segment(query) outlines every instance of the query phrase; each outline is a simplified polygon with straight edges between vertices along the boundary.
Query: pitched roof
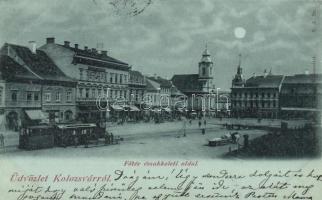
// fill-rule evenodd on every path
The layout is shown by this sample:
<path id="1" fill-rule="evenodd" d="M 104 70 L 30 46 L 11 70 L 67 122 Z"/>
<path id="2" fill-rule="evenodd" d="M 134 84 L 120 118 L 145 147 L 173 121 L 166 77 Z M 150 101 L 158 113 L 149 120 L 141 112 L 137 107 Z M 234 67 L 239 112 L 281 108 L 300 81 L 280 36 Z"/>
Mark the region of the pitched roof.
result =
<path id="1" fill-rule="evenodd" d="M 125 65 L 127 65 L 129 64 L 124 62 L 109 56 L 105 54 L 99 53 L 97 51 L 93 51 L 89 49 L 87 50 L 78 48 L 70 47 L 72 46 L 67 46 L 59 44 L 58 45 L 69 49 L 73 51 L 79 55 L 88 57 L 96 59 L 100 59 L 106 61 L 113 62 Z"/>
<path id="2" fill-rule="evenodd" d="M 5 44 L 13 48 L 16 53 L 32 71 L 42 78 L 46 80 L 63 81 L 65 81 L 74 82 L 75 80 L 68 77 L 61 71 L 47 55 L 46 53 L 40 50 L 36 50 L 36 53 L 31 52 L 31 50 L 27 47 L 18 45 L 10 44 Z"/>
<path id="3" fill-rule="evenodd" d="M 198 80 L 199 76 L 198 74 L 181 74 L 179 75 L 174 75 L 171 80 L 172 80 L 172 82 L 180 91 L 184 93 L 189 92 L 200 92 L 201 88 L 200 89 L 200 84 Z"/>
<path id="4" fill-rule="evenodd" d="M 146 90 L 149 92 L 158 92 L 158 85 L 157 87 L 158 83 L 152 80 L 147 79 L 146 82 Z"/>
<path id="5" fill-rule="evenodd" d="M 167 88 L 171 88 L 172 86 L 172 85 L 171 81 L 158 76 L 159 77 L 148 77 L 148 79 L 152 80 L 160 84 L 160 87 Z"/>
<path id="6" fill-rule="evenodd" d="M 314 82 L 317 83 L 322 83 L 322 74 L 297 74 L 293 76 L 286 76 L 283 82 L 283 84 L 309 84 Z"/>
<path id="7" fill-rule="evenodd" d="M 25 79 L 29 79 L 40 80 L 39 78 L 24 67 L 19 64 L 13 60 L 13 59 L 6 55 L 0 55 L 0 66 L 1 78 L 5 80 L 10 80 Z"/>
<path id="8" fill-rule="evenodd" d="M 130 69 L 130 66 L 126 63 L 124 62 L 107 55 L 108 54 L 99 53 L 96 49 L 95 51 L 88 49 L 88 50 L 76 48 L 69 46 L 58 44 L 55 45 L 68 49 L 74 52 L 75 53 L 73 63 L 77 63 L 81 64 L 90 65 L 101 67 L 114 69 L 126 71 Z"/>
<path id="9" fill-rule="evenodd" d="M 268 75 L 266 76 L 255 76 L 248 79 L 246 81 L 245 87 L 255 87 L 272 88 L 278 88 L 280 85 L 283 79 L 283 75 Z"/>
<path id="10" fill-rule="evenodd" d="M 132 76 L 138 76 L 143 78 L 144 77 L 141 72 L 135 70 L 130 70 L 129 72 L 131 77 Z"/>

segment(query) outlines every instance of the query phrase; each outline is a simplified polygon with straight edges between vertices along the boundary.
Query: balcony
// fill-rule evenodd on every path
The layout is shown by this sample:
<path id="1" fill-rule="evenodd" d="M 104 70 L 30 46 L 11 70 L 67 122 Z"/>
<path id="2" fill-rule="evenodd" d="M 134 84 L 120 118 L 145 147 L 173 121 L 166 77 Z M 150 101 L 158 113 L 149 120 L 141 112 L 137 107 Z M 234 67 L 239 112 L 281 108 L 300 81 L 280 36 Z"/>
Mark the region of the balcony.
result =
<path id="1" fill-rule="evenodd" d="M 19 101 L 7 101 L 6 104 L 7 107 L 41 107 L 41 103 L 40 99 L 39 101 L 33 101 L 21 100 Z"/>

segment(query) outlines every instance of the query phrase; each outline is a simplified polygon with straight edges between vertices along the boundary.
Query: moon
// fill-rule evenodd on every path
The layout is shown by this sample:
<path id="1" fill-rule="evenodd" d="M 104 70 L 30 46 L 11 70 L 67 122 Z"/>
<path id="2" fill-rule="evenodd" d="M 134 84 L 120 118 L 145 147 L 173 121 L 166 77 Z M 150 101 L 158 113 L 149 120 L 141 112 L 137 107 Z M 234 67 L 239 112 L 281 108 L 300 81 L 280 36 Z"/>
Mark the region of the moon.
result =
<path id="1" fill-rule="evenodd" d="M 244 38 L 246 34 L 246 30 L 242 27 L 236 27 L 234 30 L 234 34 L 236 38 L 240 39 Z"/>

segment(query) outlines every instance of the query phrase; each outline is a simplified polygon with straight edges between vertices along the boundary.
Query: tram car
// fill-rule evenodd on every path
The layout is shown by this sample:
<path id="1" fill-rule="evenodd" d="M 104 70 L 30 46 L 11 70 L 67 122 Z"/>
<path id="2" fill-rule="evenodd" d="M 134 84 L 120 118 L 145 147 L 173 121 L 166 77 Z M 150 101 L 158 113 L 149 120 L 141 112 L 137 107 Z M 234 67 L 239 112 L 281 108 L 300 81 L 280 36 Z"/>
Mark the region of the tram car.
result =
<path id="1" fill-rule="evenodd" d="M 55 128 L 51 126 L 47 125 L 40 125 L 36 126 L 31 126 L 22 129 L 19 138 L 19 148 L 29 150 L 41 149 L 48 148 L 53 148 L 54 146 L 54 136 Z"/>
<path id="2" fill-rule="evenodd" d="M 97 126 L 96 124 L 90 123 L 88 124 L 64 124 L 56 125 L 55 138 L 55 145 L 64 147 L 74 145 L 88 145 L 88 144 L 93 142 L 98 143 L 99 139 L 105 137 L 105 129 Z"/>

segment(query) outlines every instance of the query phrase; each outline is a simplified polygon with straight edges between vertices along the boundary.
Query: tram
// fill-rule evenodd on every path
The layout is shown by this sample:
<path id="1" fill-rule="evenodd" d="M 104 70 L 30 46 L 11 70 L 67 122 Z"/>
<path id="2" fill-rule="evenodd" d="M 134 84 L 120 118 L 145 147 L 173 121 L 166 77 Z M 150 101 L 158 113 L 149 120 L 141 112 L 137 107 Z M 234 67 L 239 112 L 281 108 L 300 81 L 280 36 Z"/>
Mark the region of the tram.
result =
<path id="1" fill-rule="evenodd" d="M 90 123 L 88 124 L 64 124 L 56 125 L 55 138 L 55 145 L 64 147 L 74 145 L 86 145 L 92 142 L 98 143 L 98 142 L 100 138 L 104 138 L 105 134 L 105 128 L 98 127 L 96 124 Z"/>
<path id="2" fill-rule="evenodd" d="M 30 126 L 21 130 L 19 140 L 19 148 L 23 149 L 32 150 L 37 149 L 50 148 L 54 147 L 54 136 L 55 128 L 51 126 L 47 125 L 40 125 L 36 126 Z"/>

